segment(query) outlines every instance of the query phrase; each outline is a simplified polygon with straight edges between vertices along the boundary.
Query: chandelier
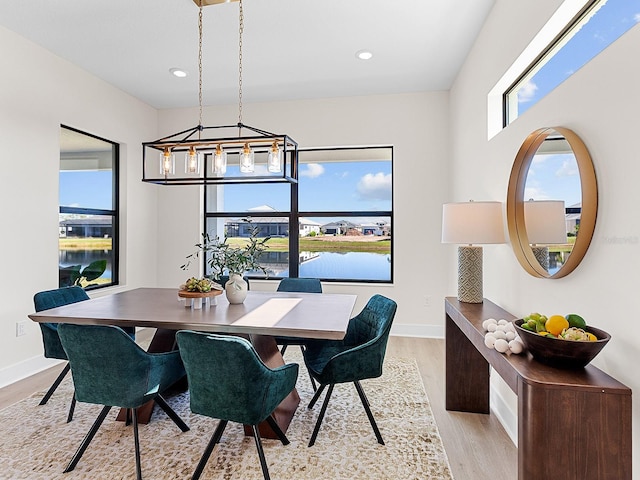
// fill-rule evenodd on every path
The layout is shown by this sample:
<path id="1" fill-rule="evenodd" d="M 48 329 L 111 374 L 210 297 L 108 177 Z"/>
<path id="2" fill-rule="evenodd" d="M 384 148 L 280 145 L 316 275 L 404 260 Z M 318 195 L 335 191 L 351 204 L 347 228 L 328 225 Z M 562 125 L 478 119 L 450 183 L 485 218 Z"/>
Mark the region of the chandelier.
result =
<path id="1" fill-rule="evenodd" d="M 193 0 L 199 7 L 198 23 L 199 121 L 196 126 L 150 142 L 143 142 L 143 182 L 165 185 L 199 185 L 253 183 L 297 183 L 298 173 L 298 144 L 286 134 L 276 134 L 243 124 L 242 119 L 242 42 L 244 27 L 244 14 L 242 0 L 230 0 L 239 2 L 239 25 L 238 120 L 236 124 L 216 126 L 203 126 L 202 117 L 202 62 L 203 6 L 229 2 L 229 0 Z M 176 156 L 184 156 L 184 162 L 176 166 Z"/>

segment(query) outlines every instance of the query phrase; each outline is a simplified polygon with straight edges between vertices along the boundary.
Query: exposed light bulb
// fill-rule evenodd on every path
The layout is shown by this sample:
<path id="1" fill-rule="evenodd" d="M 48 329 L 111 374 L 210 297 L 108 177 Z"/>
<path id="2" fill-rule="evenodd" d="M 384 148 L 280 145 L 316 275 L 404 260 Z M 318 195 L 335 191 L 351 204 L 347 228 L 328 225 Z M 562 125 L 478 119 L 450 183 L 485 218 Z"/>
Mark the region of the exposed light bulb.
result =
<path id="1" fill-rule="evenodd" d="M 246 142 L 240 156 L 240 173 L 253 173 L 255 166 L 254 154 L 253 150 L 249 146 Z"/>
<path id="2" fill-rule="evenodd" d="M 269 152 L 268 157 L 267 166 L 268 164 L 268 171 L 273 173 L 277 173 L 281 172 L 282 168 L 282 164 L 281 159 L 280 150 L 275 140 Z"/>
<path id="3" fill-rule="evenodd" d="M 160 166 L 160 174 L 165 176 L 169 175 L 173 175 L 175 172 L 175 156 L 171 152 L 170 147 L 165 147 L 163 153 L 161 157 Z"/>
<path id="4" fill-rule="evenodd" d="M 196 150 L 194 146 L 190 146 L 188 152 L 185 156 L 185 173 L 190 174 L 196 174 L 196 175 L 200 173 L 201 155 Z"/>
<path id="5" fill-rule="evenodd" d="M 212 167 L 214 175 L 223 175 L 226 173 L 227 165 L 227 153 L 222 149 L 221 145 L 217 144 L 216 150 L 214 154 L 213 163 Z"/>

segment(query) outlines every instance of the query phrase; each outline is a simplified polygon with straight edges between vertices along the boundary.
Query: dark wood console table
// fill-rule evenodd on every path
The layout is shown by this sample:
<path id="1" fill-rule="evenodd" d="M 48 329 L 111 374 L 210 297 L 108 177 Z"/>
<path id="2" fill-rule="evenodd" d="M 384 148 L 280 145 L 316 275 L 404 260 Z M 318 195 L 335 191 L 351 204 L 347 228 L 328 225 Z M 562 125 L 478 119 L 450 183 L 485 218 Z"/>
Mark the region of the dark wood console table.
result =
<path id="1" fill-rule="evenodd" d="M 456 297 L 447 297 L 445 301 L 446 325 L 446 410 L 489 414 L 489 375 L 491 366 L 518 396 L 518 480 L 632 480 L 632 398 L 630 389 L 592 365 L 578 370 L 557 369 L 537 362 L 527 353 L 519 355 L 506 355 L 485 347 L 482 323 L 487 318 L 514 320 L 514 316 L 486 299 L 480 304 L 459 302 Z"/>

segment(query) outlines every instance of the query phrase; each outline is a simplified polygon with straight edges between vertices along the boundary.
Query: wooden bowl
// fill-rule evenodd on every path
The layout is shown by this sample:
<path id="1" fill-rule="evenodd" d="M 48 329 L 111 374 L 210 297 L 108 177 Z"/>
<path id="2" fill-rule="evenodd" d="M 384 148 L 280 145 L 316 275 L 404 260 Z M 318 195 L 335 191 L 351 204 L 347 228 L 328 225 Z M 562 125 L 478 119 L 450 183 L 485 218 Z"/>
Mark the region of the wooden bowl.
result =
<path id="1" fill-rule="evenodd" d="M 522 328 L 523 319 L 514 320 L 514 324 L 519 335 L 527 349 L 537 361 L 557 368 L 574 369 L 584 368 L 598 354 L 611 338 L 609 334 L 602 330 L 592 327 L 587 326 L 586 331 L 595 335 L 598 340 L 594 341 L 572 341 L 542 336 L 534 332 Z"/>

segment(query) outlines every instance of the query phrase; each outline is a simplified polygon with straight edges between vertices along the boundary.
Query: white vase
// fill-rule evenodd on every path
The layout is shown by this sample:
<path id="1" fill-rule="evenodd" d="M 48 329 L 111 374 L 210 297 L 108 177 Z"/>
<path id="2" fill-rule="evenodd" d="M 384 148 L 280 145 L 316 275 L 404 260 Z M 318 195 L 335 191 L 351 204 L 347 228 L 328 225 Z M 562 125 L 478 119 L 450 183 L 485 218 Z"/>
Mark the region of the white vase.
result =
<path id="1" fill-rule="evenodd" d="M 225 286 L 225 293 L 228 300 L 230 304 L 242 304 L 246 297 L 248 289 L 248 285 L 241 274 L 230 274 L 229 279 Z"/>

